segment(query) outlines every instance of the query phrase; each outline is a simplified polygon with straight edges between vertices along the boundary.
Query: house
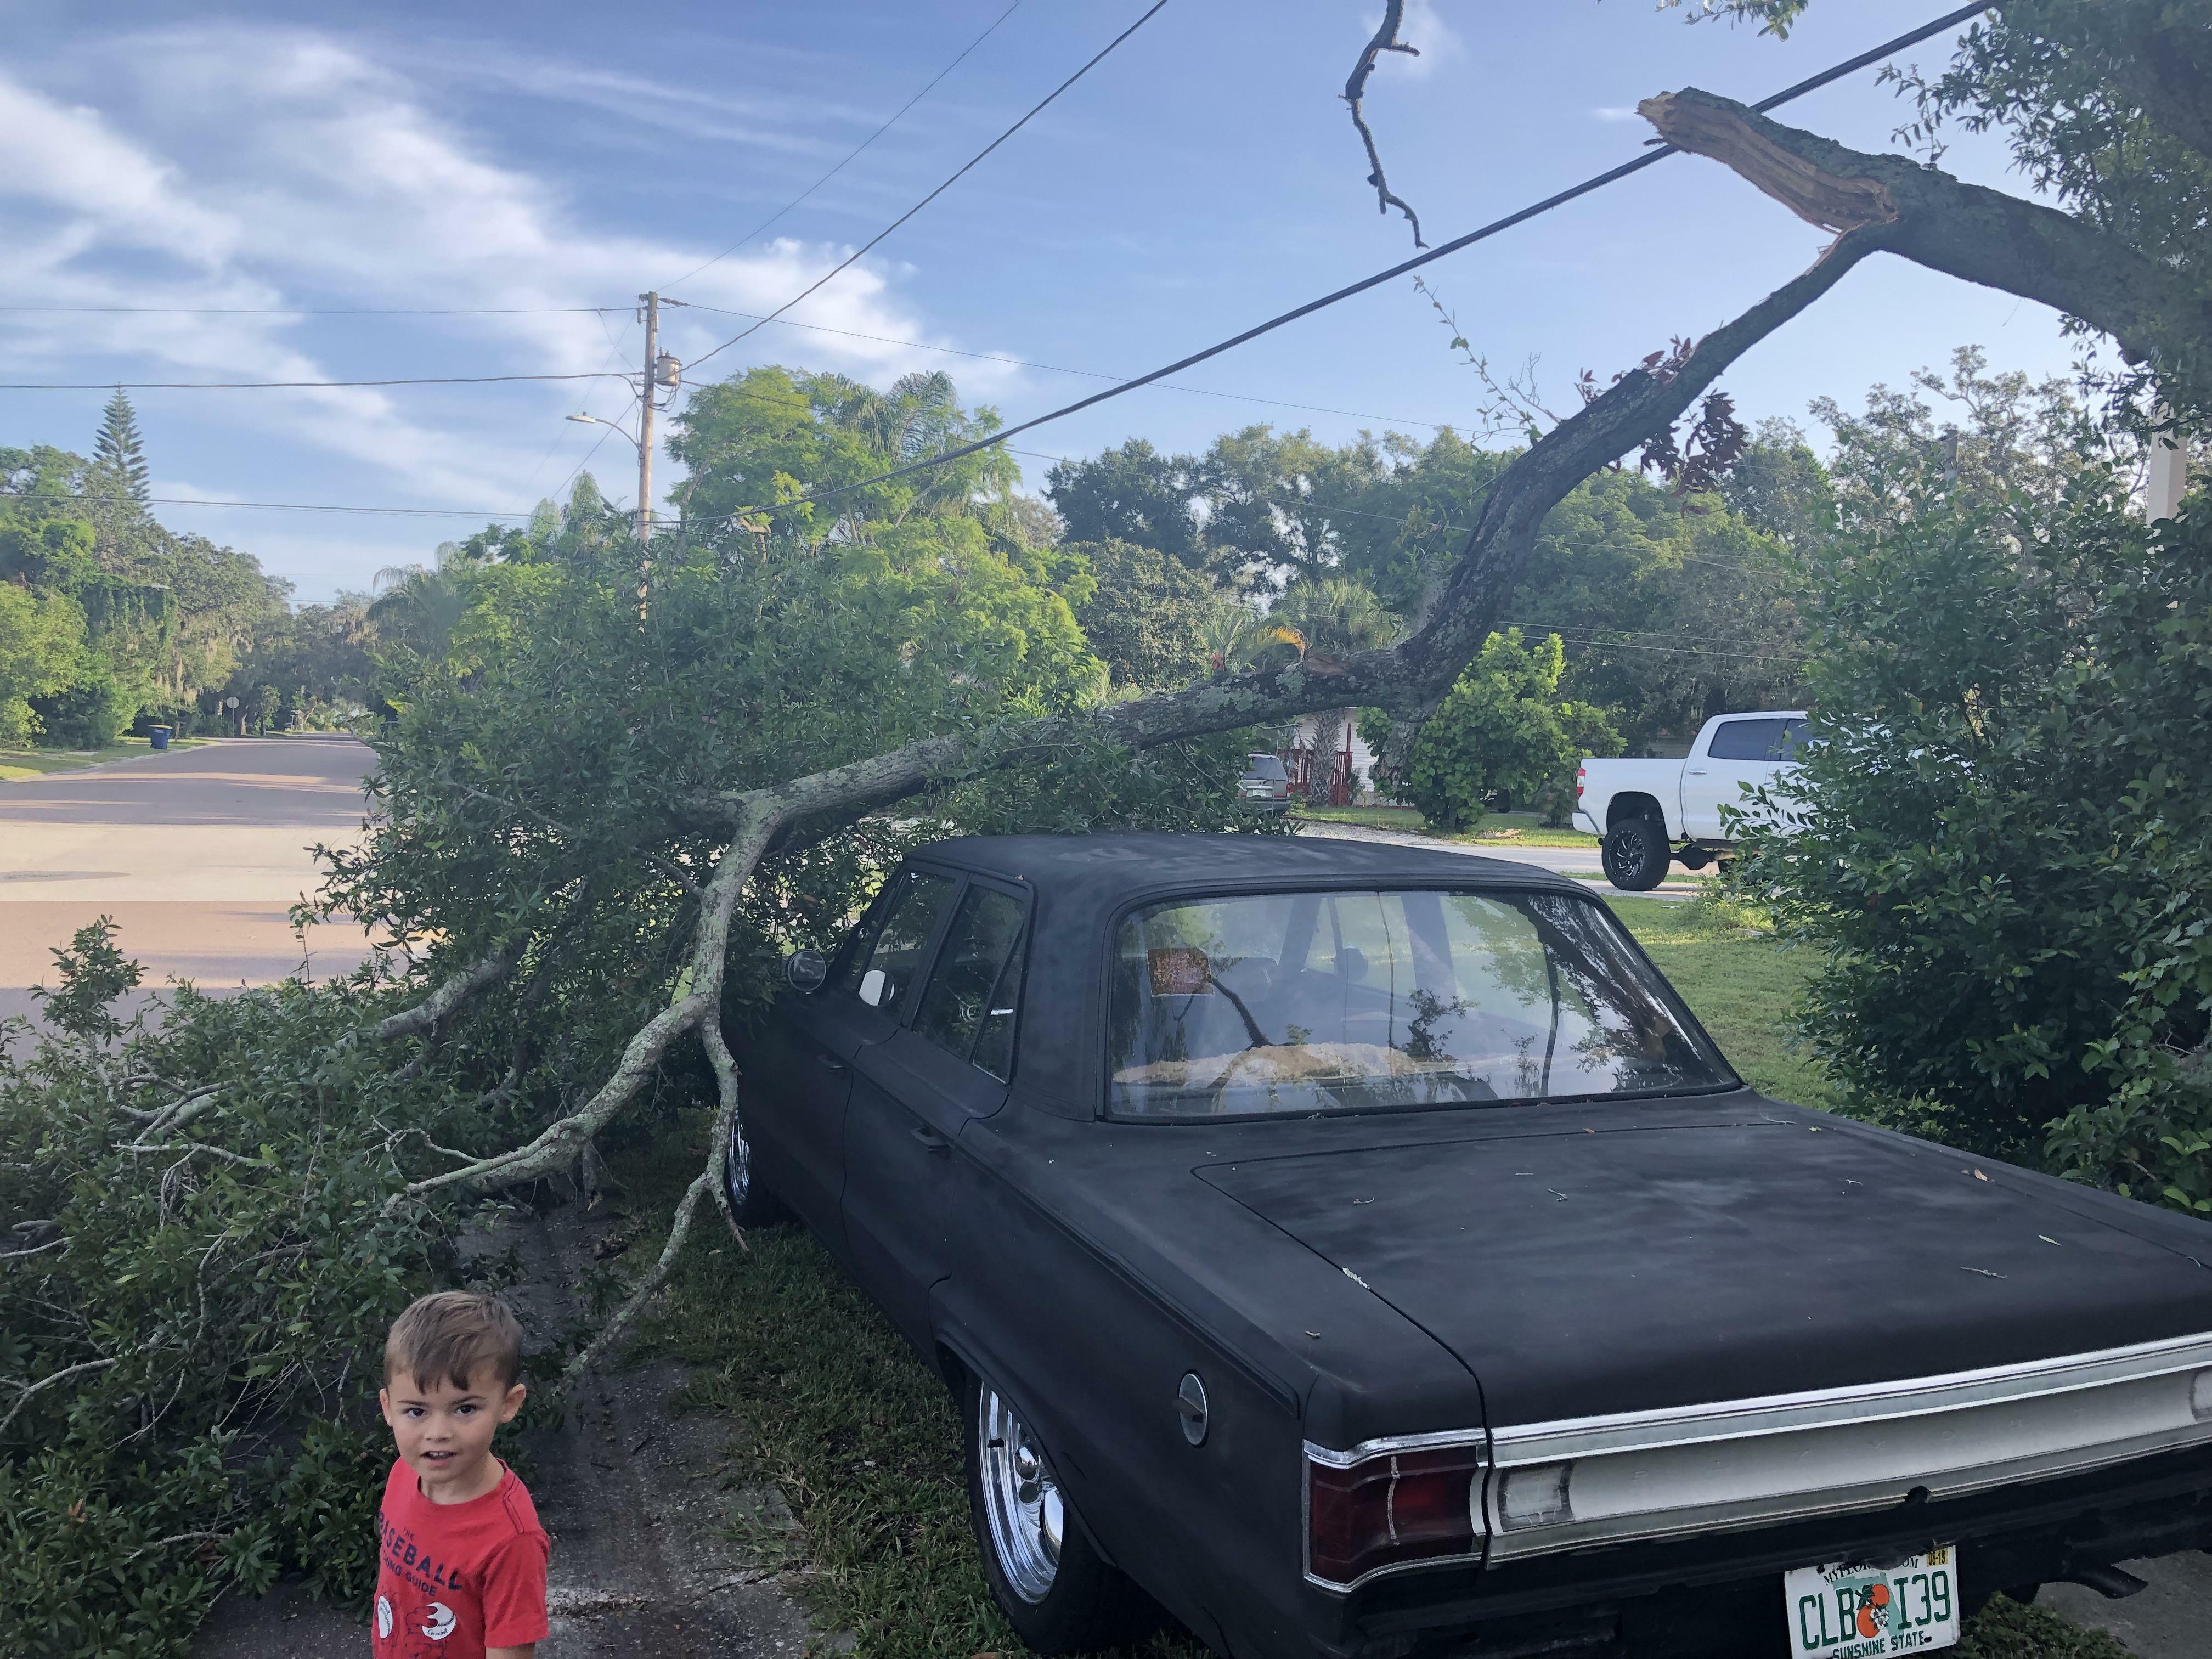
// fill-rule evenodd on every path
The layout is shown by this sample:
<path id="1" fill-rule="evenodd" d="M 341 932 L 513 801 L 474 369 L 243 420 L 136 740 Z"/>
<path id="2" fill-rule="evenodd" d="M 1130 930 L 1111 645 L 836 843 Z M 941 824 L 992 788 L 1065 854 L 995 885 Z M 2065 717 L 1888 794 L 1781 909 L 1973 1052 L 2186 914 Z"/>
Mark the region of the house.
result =
<path id="1" fill-rule="evenodd" d="M 1372 750 L 1358 733 L 1356 717 L 1346 719 L 1334 734 L 1329 801 L 1333 805 L 1347 805 L 1373 789 L 1376 758 Z M 1310 715 L 1295 723 L 1288 746 L 1278 751 L 1291 772 L 1293 797 L 1307 796 L 1318 720 Z"/>

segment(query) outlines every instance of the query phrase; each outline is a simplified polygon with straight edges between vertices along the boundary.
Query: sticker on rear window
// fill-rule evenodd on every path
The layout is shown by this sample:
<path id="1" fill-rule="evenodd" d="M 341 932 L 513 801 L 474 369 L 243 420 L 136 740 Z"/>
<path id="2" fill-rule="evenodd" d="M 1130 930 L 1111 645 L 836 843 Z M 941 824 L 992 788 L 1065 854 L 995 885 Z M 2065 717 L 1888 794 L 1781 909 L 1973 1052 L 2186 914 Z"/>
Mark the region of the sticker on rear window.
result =
<path id="1" fill-rule="evenodd" d="M 1146 951 L 1151 991 L 1155 997 L 1213 994 L 1214 988 L 1206 951 L 1191 946 L 1153 947 Z"/>

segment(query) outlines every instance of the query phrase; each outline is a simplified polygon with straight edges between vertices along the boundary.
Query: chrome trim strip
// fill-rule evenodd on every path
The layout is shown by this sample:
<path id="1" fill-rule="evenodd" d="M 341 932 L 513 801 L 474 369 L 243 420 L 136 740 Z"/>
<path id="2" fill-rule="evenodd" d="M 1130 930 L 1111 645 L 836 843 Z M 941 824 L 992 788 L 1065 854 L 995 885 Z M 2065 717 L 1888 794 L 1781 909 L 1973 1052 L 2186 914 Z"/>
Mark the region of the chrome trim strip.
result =
<path id="1" fill-rule="evenodd" d="M 1447 1447 L 1473 1449 L 1481 1469 L 1474 1553 L 1378 1567 L 1346 1586 L 1304 1572 L 1307 1582 L 1339 1595 L 1382 1575 L 1485 1559 L 1511 1560 L 1604 1543 L 1744 1529 L 1789 1521 L 1896 1506 L 1913 1487 L 1949 1498 L 2014 1482 L 2062 1478 L 2181 1448 L 2212 1443 L 2212 1419 L 2193 1420 L 2188 1400 L 2165 1401 L 2160 1380 L 2212 1368 L 2212 1333 L 2017 1364 L 1881 1383 L 1515 1425 L 1485 1432 L 1475 1428 L 1370 1439 L 1345 1451 L 1305 1443 L 1309 1462 L 1340 1468 L 1395 1452 Z M 1568 1461 L 1618 1471 L 1682 1449 L 1710 1446 L 1726 1464 L 1759 1457 L 1760 1448 L 1742 1443 L 1771 1442 L 1772 1456 L 1812 1474 L 1840 1432 L 1886 1425 L 1911 1437 L 1917 1420 L 1956 1415 L 1956 1427 L 1927 1423 L 1918 1431 L 1962 1443 L 1976 1427 L 2001 1443 L 2006 1415 L 2015 1409 L 2031 1413 L 2022 1430 L 2039 1428 L 2046 1445 L 2016 1456 L 1990 1456 L 1861 1483 L 1823 1484 L 1799 1491 L 1775 1490 L 1721 1501 L 1651 1506 L 1553 1526 L 1507 1529 L 1496 1510 L 1503 1476 L 1512 1469 Z M 2051 1446 L 2066 1395 L 2113 1389 L 2110 1402 L 2075 1407 L 2112 1413 L 2107 1437 Z M 1310 1552 L 1310 1476 L 1302 1482 L 1302 1555 Z"/>
<path id="2" fill-rule="evenodd" d="M 1376 1456 L 1407 1451 L 1462 1447 L 1474 1450 L 1478 1465 L 1486 1468 L 1489 1462 L 1488 1436 L 1480 1427 L 1370 1439 L 1346 1451 L 1325 1448 L 1309 1441 L 1304 1443 L 1304 1451 L 1309 1462 L 1333 1468 L 1347 1468 Z"/>
<path id="3" fill-rule="evenodd" d="M 1500 1468 L 1605 1454 L 1750 1437 L 1835 1422 L 1864 1423 L 2033 1398 L 2212 1366 L 2212 1334 L 2203 1334 L 2013 1365 L 1868 1385 L 1713 1403 L 1705 1406 L 1596 1416 L 1498 1428 L 1491 1434 L 1495 1462 Z"/>

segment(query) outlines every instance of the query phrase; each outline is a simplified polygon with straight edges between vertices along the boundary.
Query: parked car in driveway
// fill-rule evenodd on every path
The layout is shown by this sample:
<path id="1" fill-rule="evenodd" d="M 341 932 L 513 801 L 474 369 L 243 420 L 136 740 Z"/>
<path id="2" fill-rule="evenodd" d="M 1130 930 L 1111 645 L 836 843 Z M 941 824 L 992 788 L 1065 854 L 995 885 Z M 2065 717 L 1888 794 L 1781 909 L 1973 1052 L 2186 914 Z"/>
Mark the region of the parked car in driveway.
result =
<path id="1" fill-rule="evenodd" d="M 1291 793 L 1291 780 L 1286 763 L 1278 756 L 1267 753 L 1253 753 L 1248 757 L 1248 769 L 1239 780 L 1238 798 L 1244 805 L 1263 811 L 1282 811 L 1289 806 Z"/>
<path id="2" fill-rule="evenodd" d="M 1718 716 L 1706 721 L 1684 760 L 1584 758 L 1577 772 L 1575 827 L 1601 837 L 1601 859 L 1609 881 L 1625 890 L 1644 891 L 1659 886 L 1673 860 L 1698 870 L 1729 850 L 1729 830 L 1722 808 L 1746 809 L 1746 788 L 1771 787 L 1785 781 L 1808 722 L 1805 711 L 1767 711 Z"/>
<path id="3" fill-rule="evenodd" d="M 1222 1655 L 1377 1659 L 1412 1655 L 1866 1656 L 1943 1648 L 1988 1595 L 2066 1578 L 2118 1587 L 2111 1563 L 2212 1544 L 2212 1224 L 1762 1096 L 1747 1087 L 1603 902 L 1571 881 L 1521 865 L 1392 845 L 1255 836 L 1125 835 L 949 840 L 908 857 L 832 957 L 799 953 L 771 1014 L 742 1043 L 746 1104 L 726 1161 L 731 1200 L 749 1224 L 795 1211 L 960 1400 L 973 1522 L 994 1598 L 1032 1649 L 1071 1653 L 1119 1640 L 1164 1607 Z"/>

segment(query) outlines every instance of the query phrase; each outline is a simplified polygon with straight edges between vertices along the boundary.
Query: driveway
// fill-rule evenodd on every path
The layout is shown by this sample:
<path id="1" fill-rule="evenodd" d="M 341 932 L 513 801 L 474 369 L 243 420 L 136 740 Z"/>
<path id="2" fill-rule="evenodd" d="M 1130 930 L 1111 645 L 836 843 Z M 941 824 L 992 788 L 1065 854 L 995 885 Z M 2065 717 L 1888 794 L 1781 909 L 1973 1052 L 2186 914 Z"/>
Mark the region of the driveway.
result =
<path id="1" fill-rule="evenodd" d="M 143 964 L 149 988 L 185 978 L 208 990 L 267 984 L 303 971 L 319 978 L 349 972 L 368 954 L 366 939 L 344 923 L 313 928 L 304 947 L 287 921 L 288 908 L 321 880 L 309 846 L 358 842 L 367 806 L 361 784 L 374 761 L 371 750 L 349 737 L 311 736 L 231 740 L 40 778 L 0 782 L 0 1016 L 36 1013 L 29 987 L 56 984 L 52 951 L 103 914 L 118 924 L 120 947 Z"/>
<path id="2" fill-rule="evenodd" d="M 1595 878 L 1602 876 L 1601 857 L 1595 845 L 1563 848 L 1498 842 L 1472 844 L 1443 840 L 1399 830 L 1322 821 L 1309 821 L 1301 827 L 1301 835 L 1377 842 L 1522 864 L 1579 878 Z M 1687 899 L 1698 890 L 1695 878 L 1687 884 L 1674 881 L 1667 888 L 1640 896 L 1662 900 Z M 1591 884 L 1605 893 L 1615 892 L 1609 884 L 1594 879 Z M 1691 872 L 1677 871 L 1676 874 L 1687 877 Z"/>

